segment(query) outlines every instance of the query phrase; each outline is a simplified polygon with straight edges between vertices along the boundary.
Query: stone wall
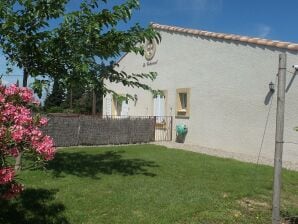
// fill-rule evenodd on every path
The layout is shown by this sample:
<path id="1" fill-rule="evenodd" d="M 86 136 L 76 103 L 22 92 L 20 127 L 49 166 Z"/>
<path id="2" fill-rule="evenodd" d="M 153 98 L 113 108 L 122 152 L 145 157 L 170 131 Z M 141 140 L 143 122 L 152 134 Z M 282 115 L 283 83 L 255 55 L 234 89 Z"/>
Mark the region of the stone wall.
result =
<path id="1" fill-rule="evenodd" d="M 138 117 L 116 118 L 103 118 L 94 116 L 64 115 L 49 115 L 48 117 L 49 121 L 48 126 L 44 128 L 45 133 L 49 135 L 54 139 L 56 146 L 61 147 L 83 145 L 98 145 L 119 144 L 142 143 L 146 143 L 154 140 L 154 133 L 155 117 Z"/>

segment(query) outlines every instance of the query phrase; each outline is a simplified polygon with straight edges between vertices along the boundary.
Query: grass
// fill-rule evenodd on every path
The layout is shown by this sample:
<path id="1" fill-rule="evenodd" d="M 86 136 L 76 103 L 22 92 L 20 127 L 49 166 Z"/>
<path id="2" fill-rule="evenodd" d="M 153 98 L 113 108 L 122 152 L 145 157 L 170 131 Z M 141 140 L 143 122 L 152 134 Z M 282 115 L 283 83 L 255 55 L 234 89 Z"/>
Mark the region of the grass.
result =
<path id="1" fill-rule="evenodd" d="M 82 223 L 86 224 L 119 223 L 123 224 L 146 223 L 166 224 L 171 223 L 183 224 L 194 223 L 248 223 L 270 223 L 271 215 L 271 201 L 273 168 L 266 166 L 258 166 L 229 159 L 223 159 L 200 154 L 150 145 L 136 145 L 132 146 L 89 148 L 69 148 L 61 150 L 57 153 L 55 160 L 48 165 L 46 171 L 32 170 L 22 172 L 20 176 L 28 189 L 16 200 L 8 202 L 4 201 L 0 202 L 1 215 L 0 223 L 12 224 L 17 223 L 43 224 L 56 223 Z M 286 216 L 293 216 L 298 214 L 298 172 L 283 170 L 282 213 Z"/>

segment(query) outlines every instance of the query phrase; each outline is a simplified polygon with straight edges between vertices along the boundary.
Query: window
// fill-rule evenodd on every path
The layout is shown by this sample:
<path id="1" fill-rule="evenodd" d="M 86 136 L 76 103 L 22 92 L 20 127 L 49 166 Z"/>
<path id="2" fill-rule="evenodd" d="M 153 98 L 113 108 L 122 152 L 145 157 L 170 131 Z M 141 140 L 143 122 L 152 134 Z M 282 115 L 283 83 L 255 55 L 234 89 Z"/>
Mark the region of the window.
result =
<path id="1" fill-rule="evenodd" d="M 179 96 L 181 104 L 181 111 L 186 111 L 187 109 L 187 93 L 182 92 L 184 93 L 179 93 Z"/>
<path id="2" fill-rule="evenodd" d="M 158 94 L 153 96 L 153 115 L 157 117 L 156 120 L 157 123 L 165 123 L 164 120 L 164 116 L 166 116 L 166 96 L 167 92 L 166 91 L 162 91 Z"/>
<path id="3" fill-rule="evenodd" d="M 112 115 L 116 116 L 120 116 L 121 114 L 122 105 L 122 101 L 118 100 L 114 95 L 113 97 L 113 106 Z"/>
<path id="4" fill-rule="evenodd" d="M 176 116 L 183 117 L 189 117 L 190 111 L 190 89 L 188 88 L 185 88 L 181 89 L 177 89 L 176 92 L 176 99 L 177 103 L 176 112 Z"/>
<path id="5" fill-rule="evenodd" d="M 112 113 L 112 115 L 117 116 L 122 116 L 127 117 L 128 115 L 128 109 L 129 111 L 128 104 L 128 100 L 127 102 L 124 98 L 124 95 L 121 95 L 120 94 L 120 98 L 118 98 L 115 96 L 113 96 Z M 121 96 L 123 97 L 122 99 Z"/>

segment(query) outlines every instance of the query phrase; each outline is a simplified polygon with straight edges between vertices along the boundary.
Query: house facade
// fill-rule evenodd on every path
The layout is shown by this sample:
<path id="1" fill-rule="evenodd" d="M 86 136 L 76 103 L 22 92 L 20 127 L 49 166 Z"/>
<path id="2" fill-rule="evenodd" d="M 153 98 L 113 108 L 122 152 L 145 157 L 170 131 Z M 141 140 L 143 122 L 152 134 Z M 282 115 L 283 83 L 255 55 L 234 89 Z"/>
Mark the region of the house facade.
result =
<path id="1" fill-rule="evenodd" d="M 175 125 L 184 125 L 189 129 L 185 139 L 185 143 L 194 144 L 227 151 L 254 155 L 258 154 L 263 135 L 266 122 L 268 116 L 268 123 L 263 144 L 262 155 L 273 160 L 274 150 L 276 99 L 276 92 L 270 91 L 269 86 L 270 82 L 274 83 L 277 90 L 278 55 L 283 52 L 287 54 L 287 73 L 285 125 L 285 142 L 298 142 L 298 133 L 294 130 L 298 123 L 298 78 L 295 78 L 296 71 L 292 66 L 298 64 L 298 44 L 236 35 L 210 32 L 156 24 L 151 25 L 160 33 L 163 41 L 158 45 L 153 42 L 147 43 L 145 56 L 136 55 L 132 53 L 124 56 L 119 63 L 120 69 L 128 73 L 138 73 L 154 71 L 159 74 L 154 82 L 146 81 L 153 89 L 161 90 L 163 94 L 154 96 L 151 92 L 135 88 L 127 88 L 115 83 L 104 83 L 111 89 L 120 94 L 129 94 L 135 96 L 137 101 L 117 102 L 112 95 L 107 95 L 103 100 L 103 115 L 134 116 L 173 116 L 173 137 L 176 132 Z M 284 161 L 298 161 L 298 147 L 294 144 L 284 144 Z"/>

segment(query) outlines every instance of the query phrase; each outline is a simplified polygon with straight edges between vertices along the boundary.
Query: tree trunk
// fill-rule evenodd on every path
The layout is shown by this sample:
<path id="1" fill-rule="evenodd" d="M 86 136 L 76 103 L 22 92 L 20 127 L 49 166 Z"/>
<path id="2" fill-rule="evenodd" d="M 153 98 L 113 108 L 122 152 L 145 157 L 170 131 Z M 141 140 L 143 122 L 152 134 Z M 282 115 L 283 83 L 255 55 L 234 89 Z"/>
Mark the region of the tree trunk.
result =
<path id="1" fill-rule="evenodd" d="M 70 92 L 70 109 L 74 108 L 73 107 L 73 91 L 71 87 Z"/>
<path id="2" fill-rule="evenodd" d="M 20 171 L 22 167 L 22 152 L 20 152 L 20 153 L 16 158 L 15 165 L 15 169 L 16 171 Z M 23 74 L 23 87 L 27 87 L 28 83 L 29 74 L 27 70 L 28 69 L 24 69 Z"/>
<path id="3" fill-rule="evenodd" d="M 96 100 L 97 102 L 96 98 L 96 94 L 94 88 L 92 91 L 92 115 L 96 115 Z"/>
<path id="4" fill-rule="evenodd" d="M 29 74 L 27 70 L 28 69 L 24 69 L 23 76 L 23 87 L 27 87 L 28 82 Z"/>

